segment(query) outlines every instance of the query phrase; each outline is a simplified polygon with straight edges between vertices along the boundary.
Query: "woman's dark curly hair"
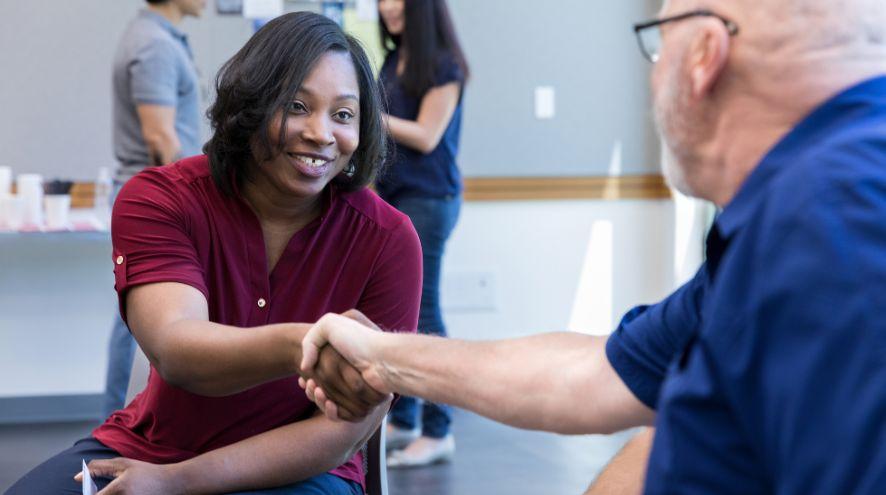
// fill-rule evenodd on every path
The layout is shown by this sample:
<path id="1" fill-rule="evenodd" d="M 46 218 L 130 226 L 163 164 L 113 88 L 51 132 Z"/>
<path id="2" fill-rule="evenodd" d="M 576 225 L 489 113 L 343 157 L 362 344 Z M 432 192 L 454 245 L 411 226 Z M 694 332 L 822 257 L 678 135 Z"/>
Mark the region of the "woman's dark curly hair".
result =
<path id="1" fill-rule="evenodd" d="M 282 118 L 304 80 L 317 61 L 329 51 L 349 53 L 353 62 L 359 85 L 359 144 L 350 162 L 355 171 L 349 178 L 342 173 L 332 181 L 342 190 L 352 191 L 370 184 L 380 171 L 386 156 L 387 137 L 382 120 L 382 101 L 368 57 L 359 42 L 326 17 L 310 12 L 294 12 L 275 18 L 255 33 L 242 49 L 223 65 L 216 78 L 216 100 L 207 112 L 214 134 L 204 147 L 204 152 L 208 155 L 214 183 L 226 194 L 233 194 L 233 184 L 241 185 L 248 176 L 248 168 L 281 153 L 287 127 L 280 125 L 280 144 L 275 150 L 269 139 L 269 128 L 273 117 Z"/>

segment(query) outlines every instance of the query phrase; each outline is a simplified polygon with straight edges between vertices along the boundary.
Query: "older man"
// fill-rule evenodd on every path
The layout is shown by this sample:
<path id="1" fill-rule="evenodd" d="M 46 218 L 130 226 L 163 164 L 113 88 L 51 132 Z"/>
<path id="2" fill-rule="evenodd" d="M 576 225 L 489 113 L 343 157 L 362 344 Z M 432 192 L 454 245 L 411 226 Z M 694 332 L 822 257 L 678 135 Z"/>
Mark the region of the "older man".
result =
<path id="1" fill-rule="evenodd" d="M 418 337 L 381 335 L 342 317 L 326 316 L 305 339 L 306 349 L 330 343 L 359 368 L 372 387 L 450 402 L 518 426 L 565 432 L 605 431 L 648 421 L 657 408 L 656 433 L 646 479 L 646 493 L 886 493 L 886 325 L 879 316 L 886 306 L 886 2 L 881 0 L 675 0 L 666 2 L 658 19 L 636 26 L 644 54 L 655 64 L 652 77 L 656 118 L 672 159 L 665 164 L 668 177 L 682 191 L 724 207 L 707 240 L 707 261 L 693 281 L 656 306 L 633 310 L 607 343 L 605 359 L 599 339 L 575 335 L 553 334 L 493 343 L 447 342 Z M 350 414 L 337 393 L 323 388 L 306 383 L 327 415 Z M 305 369 L 310 373 L 313 351 L 306 351 Z"/>

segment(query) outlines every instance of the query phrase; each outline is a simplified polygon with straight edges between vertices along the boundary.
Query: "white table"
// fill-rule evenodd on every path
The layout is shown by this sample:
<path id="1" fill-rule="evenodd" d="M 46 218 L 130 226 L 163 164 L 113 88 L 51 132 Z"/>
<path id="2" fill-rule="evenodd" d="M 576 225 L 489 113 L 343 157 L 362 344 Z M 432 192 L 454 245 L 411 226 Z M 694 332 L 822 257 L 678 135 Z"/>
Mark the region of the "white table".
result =
<path id="1" fill-rule="evenodd" d="M 110 236 L 106 231 L 68 232 L 0 233 L 0 399 L 49 396 L 95 396 L 103 392 L 107 357 L 107 341 L 117 307 L 114 283 Z"/>

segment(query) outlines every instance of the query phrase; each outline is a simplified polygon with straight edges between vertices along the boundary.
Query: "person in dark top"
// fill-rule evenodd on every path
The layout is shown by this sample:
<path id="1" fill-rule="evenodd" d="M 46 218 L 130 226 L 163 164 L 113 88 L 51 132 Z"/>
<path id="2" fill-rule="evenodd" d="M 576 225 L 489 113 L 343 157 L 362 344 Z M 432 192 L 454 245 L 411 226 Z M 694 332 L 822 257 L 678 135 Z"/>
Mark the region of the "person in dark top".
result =
<path id="1" fill-rule="evenodd" d="M 352 404 L 357 424 L 334 423 L 322 415 L 296 384 L 302 336 L 323 313 L 357 308 L 389 330 L 414 331 L 419 317 L 421 246 L 408 218 L 367 189 L 385 156 L 386 143 L 379 94 L 368 59 L 357 42 L 324 16 L 300 11 L 268 22 L 222 69 L 217 80 L 217 97 L 210 112 L 214 133 L 203 154 L 142 171 L 123 186 L 113 212 L 113 261 L 121 313 L 152 366 L 147 385 L 123 410 L 118 410 L 86 438 L 27 473 L 7 494 L 80 493 L 74 478 L 84 459 L 106 493 L 166 494 L 175 493 L 244 493 L 362 495 L 364 478 L 361 447 L 384 418 L 392 398 L 375 392 Z M 331 353 L 327 364 L 336 375 L 343 369 L 359 382 L 356 372 Z"/>
<path id="2" fill-rule="evenodd" d="M 458 219 L 461 203 L 462 181 L 456 161 L 461 130 L 463 91 L 468 75 L 468 69 L 444 0 L 380 0 L 379 5 L 381 35 L 387 55 L 381 70 L 380 79 L 389 100 L 387 126 L 396 146 L 392 162 L 386 174 L 377 181 L 377 190 L 383 199 L 410 217 L 420 238 L 423 252 L 423 282 L 419 326 L 421 333 L 445 336 L 446 331 L 441 313 L 439 296 L 442 259 L 446 242 Z M 424 465 L 449 459 L 454 452 L 454 440 L 449 432 L 451 417 L 446 406 L 424 401 L 421 414 L 421 436 L 417 427 L 418 404 L 415 398 L 402 397 L 391 412 L 388 434 L 389 449 L 393 449 L 388 462 L 389 467 Z"/>

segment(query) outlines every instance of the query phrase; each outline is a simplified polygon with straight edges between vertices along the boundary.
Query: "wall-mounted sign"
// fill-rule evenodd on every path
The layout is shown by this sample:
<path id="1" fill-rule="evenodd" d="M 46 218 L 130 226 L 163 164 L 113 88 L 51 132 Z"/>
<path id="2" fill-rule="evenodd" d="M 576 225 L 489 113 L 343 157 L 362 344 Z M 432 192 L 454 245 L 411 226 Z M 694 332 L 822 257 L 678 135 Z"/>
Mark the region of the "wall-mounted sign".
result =
<path id="1" fill-rule="evenodd" d="M 344 1 L 323 1 L 322 6 L 322 14 L 334 21 L 340 26 L 343 26 L 344 22 Z"/>
<path id="2" fill-rule="evenodd" d="M 217 13 L 221 15 L 238 15 L 242 14 L 243 8 L 243 0 L 215 0 Z"/>
<path id="3" fill-rule="evenodd" d="M 243 16 L 250 19 L 271 19 L 279 16 L 284 13 L 284 5 L 283 0 L 243 0 Z"/>
<path id="4" fill-rule="evenodd" d="M 357 16 L 360 21 L 369 21 L 373 22 L 378 20 L 378 7 L 377 0 L 356 0 L 356 10 Z"/>

